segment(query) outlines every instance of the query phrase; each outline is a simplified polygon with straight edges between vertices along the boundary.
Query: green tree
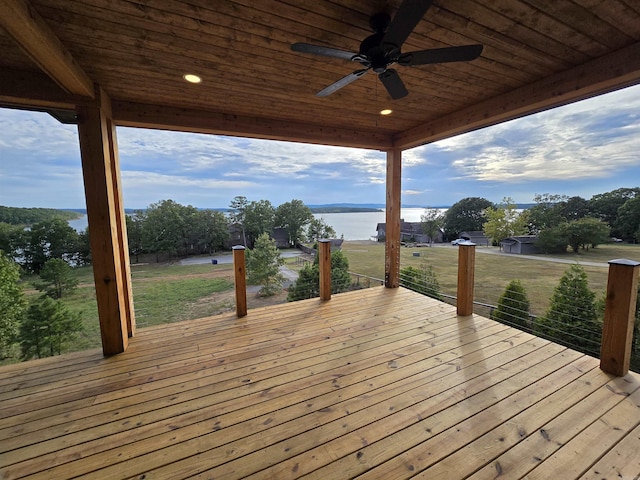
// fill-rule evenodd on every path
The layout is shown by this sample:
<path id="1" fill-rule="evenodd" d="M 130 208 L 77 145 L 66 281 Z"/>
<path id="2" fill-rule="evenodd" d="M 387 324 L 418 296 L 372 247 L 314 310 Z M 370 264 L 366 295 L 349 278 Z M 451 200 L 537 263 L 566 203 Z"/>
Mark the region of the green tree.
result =
<path id="1" fill-rule="evenodd" d="M 313 218 L 312 211 L 300 200 L 294 199 L 288 202 L 279 205 L 275 211 L 275 226 L 284 228 L 287 233 L 289 244 L 291 246 L 295 246 L 295 244 L 302 240 L 304 227 L 310 223 Z"/>
<path id="2" fill-rule="evenodd" d="M 336 234 L 335 230 L 331 226 L 327 224 L 324 218 L 316 219 L 317 218 L 312 218 L 308 225 L 307 230 L 307 239 L 311 242 L 315 243 L 319 240 L 325 238 L 335 238 Z"/>
<path id="3" fill-rule="evenodd" d="M 400 270 L 400 285 L 404 287 L 435 299 L 442 300 L 440 285 L 433 267 L 423 262 L 419 267 L 408 266 Z"/>
<path id="4" fill-rule="evenodd" d="M 147 250 L 156 253 L 164 253 L 172 255 L 188 255 L 193 246 L 193 240 L 192 233 L 196 224 L 197 209 L 192 206 L 184 206 L 170 199 L 151 204 L 147 209 L 143 232 L 143 240 Z"/>
<path id="5" fill-rule="evenodd" d="M 40 291 L 44 291 L 45 294 L 55 299 L 60 299 L 65 294 L 72 292 L 78 286 L 78 281 L 74 276 L 72 268 L 63 259 L 53 258 L 46 262 L 39 274 L 41 281 L 34 286 Z"/>
<path id="6" fill-rule="evenodd" d="M 20 323 L 24 315 L 26 307 L 22 291 L 19 285 L 19 267 L 0 250 L 0 359 L 4 359 L 12 356 L 13 345 L 17 341 L 19 328 Z"/>
<path id="7" fill-rule="evenodd" d="M 28 241 L 24 253 L 26 269 L 37 274 L 42 268 L 47 260 L 54 258 L 59 258 L 67 260 L 72 260 L 76 252 L 78 241 L 78 234 L 66 221 L 60 218 L 55 218 L 33 225 L 28 235 Z"/>
<path id="8" fill-rule="evenodd" d="M 229 236 L 229 230 L 227 220 L 225 216 L 222 212 L 208 209 L 197 212 L 194 218 L 195 222 L 193 229 L 193 242 L 199 253 L 207 253 L 212 254 L 217 249 L 222 248 Z"/>
<path id="9" fill-rule="evenodd" d="M 421 215 L 421 228 L 423 233 L 429 237 L 430 244 L 432 244 L 437 237 L 444 225 L 444 216 L 438 209 L 432 208 L 426 208 Z"/>
<path id="10" fill-rule="evenodd" d="M 563 216 L 562 211 L 568 199 L 566 195 L 550 194 L 535 194 L 534 199 L 535 205 L 528 209 L 529 232 L 534 235 L 537 235 L 543 231 L 557 227 L 566 221 L 566 218 Z"/>
<path id="11" fill-rule="evenodd" d="M 457 238 L 462 231 L 480 231 L 487 220 L 485 210 L 493 204 L 487 199 L 476 197 L 467 197 L 457 202 L 446 211 L 444 218 L 444 226 L 446 234 L 450 238 Z"/>
<path id="12" fill-rule="evenodd" d="M 273 295 L 282 289 L 283 277 L 279 269 L 284 264 L 284 260 L 281 256 L 273 240 L 266 232 L 257 237 L 253 250 L 247 250 L 247 258 L 246 263 L 248 283 L 262 286 L 258 293 L 260 296 L 269 296 Z"/>
<path id="13" fill-rule="evenodd" d="M 492 315 L 493 319 L 505 324 L 515 326 L 525 331 L 531 331 L 530 313 L 529 312 L 530 304 L 524 287 L 519 280 L 512 280 L 507 286 L 505 290 L 499 299 L 497 308 Z"/>
<path id="14" fill-rule="evenodd" d="M 572 221 L 591 216 L 591 207 L 589 201 L 579 196 L 574 196 L 567 199 L 559 205 L 559 211 L 563 218 L 568 221 Z"/>
<path id="15" fill-rule="evenodd" d="M 19 334 L 23 360 L 27 360 L 34 357 L 39 358 L 61 354 L 66 350 L 83 328 L 79 314 L 71 312 L 62 302 L 48 297 L 43 297 L 29 307 L 26 319 L 22 322 Z"/>
<path id="16" fill-rule="evenodd" d="M 612 230 L 611 234 L 617 237 L 624 237 L 623 233 L 618 224 L 618 212 L 621 206 L 625 204 L 627 200 L 640 196 L 640 188 L 636 187 L 634 188 L 621 188 L 605 193 L 594 195 L 590 200 L 590 206 L 594 216 L 602 220 L 611 226 Z"/>
<path id="17" fill-rule="evenodd" d="M 595 247 L 607 241 L 610 231 L 609 226 L 599 219 L 591 218 L 586 217 L 576 221 L 568 222 L 565 226 L 565 232 L 569 245 L 576 254 L 580 248 L 587 249 L 591 246 Z"/>
<path id="18" fill-rule="evenodd" d="M 587 274 L 580 265 L 574 264 L 564 273 L 555 289 L 548 309 L 544 316 L 538 317 L 534 323 L 534 329 L 536 334 L 592 355 L 598 355 L 601 340 L 602 326 L 597 320 L 595 304 L 595 295 L 588 287 Z"/>
<path id="19" fill-rule="evenodd" d="M 145 249 L 144 235 L 144 224 L 146 217 L 146 213 L 141 210 L 136 210 L 133 215 L 126 215 L 125 217 L 127 232 L 129 255 L 135 257 L 133 262 L 138 263 L 140 254 L 144 253 Z"/>
<path id="20" fill-rule="evenodd" d="M 230 221 L 241 226 L 243 238 L 243 245 L 247 247 L 247 243 L 245 227 L 245 212 L 249 202 L 245 196 L 236 196 L 230 203 L 229 207 L 231 210 L 229 214 Z"/>
<path id="21" fill-rule="evenodd" d="M 640 230 L 640 196 L 629 199 L 621 206 L 619 207 L 617 215 L 617 225 L 620 236 L 626 240 L 636 240 L 637 235 Z"/>
<path id="22" fill-rule="evenodd" d="M 566 227 L 564 223 L 557 226 L 544 229 L 538 233 L 538 239 L 536 244 L 543 253 L 567 253 L 567 246 L 569 242 Z"/>
<path id="23" fill-rule="evenodd" d="M 275 210 L 271 203 L 267 200 L 261 200 L 259 201 L 252 201 L 247 204 L 244 213 L 244 217 L 246 237 L 250 247 L 253 247 L 254 243 L 259 236 L 264 233 L 271 234 L 273 230 L 275 222 Z"/>
<path id="24" fill-rule="evenodd" d="M 289 301 L 295 301 L 305 299 L 319 297 L 319 260 L 317 254 L 314 263 L 305 265 L 299 272 L 298 279 L 290 286 L 287 299 Z M 344 254 L 340 251 L 335 251 L 331 253 L 331 289 L 332 293 L 340 293 L 348 290 L 351 285 L 351 277 L 349 273 L 349 267 L 348 260 Z"/>
<path id="25" fill-rule="evenodd" d="M 511 198 L 505 197 L 501 203 L 495 207 L 490 207 L 485 210 L 487 220 L 483 225 L 483 230 L 486 236 L 492 239 L 495 244 L 508 237 L 516 235 L 522 235 L 527 233 L 527 225 L 528 221 L 526 212 L 521 213 L 517 211 L 517 206 Z"/>
<path id="26" fill-rule="evenodd" d="M 8 223 L 0 222 L 0 248 L 4 253 L 6 255 L 15 260 L 21 256 L 25 248 L 26 234 L 29 234 L 24 229 L 24 227 L 20 226 L 12 225 Z"/>

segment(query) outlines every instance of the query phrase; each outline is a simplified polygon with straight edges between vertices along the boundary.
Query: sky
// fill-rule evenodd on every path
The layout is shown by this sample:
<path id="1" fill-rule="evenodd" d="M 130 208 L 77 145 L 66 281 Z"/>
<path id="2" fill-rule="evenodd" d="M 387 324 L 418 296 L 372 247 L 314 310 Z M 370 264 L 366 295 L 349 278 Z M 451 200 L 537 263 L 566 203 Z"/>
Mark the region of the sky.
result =
<path id="1" fill-rule="evenodd" d="M 536 194 L 553 193 L 586 198 L 622 187 L 640 187 L 640 85 L 458 136 L 403 152 L 402 204 L 427 207 L 448 206 L 465 197 L 483 197 L 496 203 L 508 196 L 518 203 L 531 203 Z M 165 199 L 200 208 L 225 208 L 237 194 L 252 200 L 268 200 L 275 206 L 297 198 L 310 205 L 336 203 L 385 203 L 386 156 L 384 152 L 261 140 L 117 127 L 125 209 L 137 209 Z M 0 109 L 0 205 L 19 207 L 84 208 L 85 204 L 76 127 L 61 124 L 45 113 Z"/>

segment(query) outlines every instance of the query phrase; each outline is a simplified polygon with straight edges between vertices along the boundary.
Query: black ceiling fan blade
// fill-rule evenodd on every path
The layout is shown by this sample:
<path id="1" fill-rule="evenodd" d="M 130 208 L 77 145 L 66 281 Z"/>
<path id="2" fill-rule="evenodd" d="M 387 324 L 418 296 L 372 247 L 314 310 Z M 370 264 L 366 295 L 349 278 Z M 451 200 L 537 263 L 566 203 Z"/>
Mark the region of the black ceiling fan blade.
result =
<path id="1" fill-rule="evenodd" d="M 416 26 L 421 20 L 433 2 L 433 0 L 404 0 L 391 22 L 381 42 L 383 45 L 388 44 L 395 45 L 399 50 Z"/>
<path id="2" fill-rule="evenodd" d="M 399 64 L 407 66 L 413 66 L 440 63 L 466 61 L 470 61 L 479 57 L 483 49 L 481 44 L 472 45 L 449 47 L 409 52 L 402 54 L 398 60 Z"/>
<path id="3" fill-rule="evenodd" d="M 328 96 L 347 85 L 353 82 L 365 74 L 370 70 L 368 67 L 367 69 L 357 70 L 328 86 L 322 90 L 316 93 L 316 96 L 323 97 Z"/>
<path id="4" fill-rule="evenodd" d="M 350 61 L 353 57 L 357 56 L 357 53 L 338 49 L 305 43 L 295 43 L 291 45 L 291 50 L 298 52 L 324 56 L 335 58 L 344 59 Z"/>
<path id="5" fill-rule="evenodd" d="M 388 69 L 382 73 L 378 75 L 380 80 L 384 86 L 391 97 L 394 100 L 402 98 L 409 94 L 403 82 L 400 77 L 394 69 Z"/>

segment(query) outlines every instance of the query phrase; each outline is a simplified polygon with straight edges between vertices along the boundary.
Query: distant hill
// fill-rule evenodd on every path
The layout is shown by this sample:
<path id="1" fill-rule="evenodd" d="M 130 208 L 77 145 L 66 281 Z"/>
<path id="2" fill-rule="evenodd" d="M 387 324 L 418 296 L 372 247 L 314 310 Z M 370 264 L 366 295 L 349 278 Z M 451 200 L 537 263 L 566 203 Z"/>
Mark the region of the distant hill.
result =
<path id="1" fill-rule="evenodd" d="M 45 208 L 27 208 L 0 206 L 0 222 L 16 225 L 30 225 L 55 218 L 61 218 L 65 220 L 73 220 L 81 217 L 81 213 L 77 211 Z"/>

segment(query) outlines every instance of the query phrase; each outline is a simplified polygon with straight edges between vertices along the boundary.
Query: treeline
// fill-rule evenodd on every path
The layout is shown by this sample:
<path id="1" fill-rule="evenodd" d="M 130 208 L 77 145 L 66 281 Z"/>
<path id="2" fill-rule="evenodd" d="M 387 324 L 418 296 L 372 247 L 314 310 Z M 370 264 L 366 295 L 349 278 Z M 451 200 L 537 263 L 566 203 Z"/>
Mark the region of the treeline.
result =
<path id="1" fill-rule="evenodd" d="M 45 208 L 24 208 L 0 206 L 0 223 L 4 223 L 12 225 L 30 225 L 55 218 L 60 218 L 66 220 L 73 220 L 81 217 L 82 213 L 68 210 L 61 210 Z"/>
<path id="2" fill-rule="evenodd" d="M 507 237 L 515 235 L 539 235 L 538 246 L 547 252 L 556 252 L 565 251 L 568 245 L 574 250 L 604 243 L 610 238 L 630 242 L 640 242 L 640 187 L 633 188 L 621 188 L 608 192 L 595 195 L 590 199 L 574 196 L 544 194 L 535 196 L 533 206 L 521 212 L 510 198 L 505 198 L 501 204 L 494 204 L 485 198 L 469 197 L 461 200 L 453 205 L 442 216 L 434 209 L 426 211 L 422 220 L 424 233 L 435 232 L 443 228 L 446 238 L 451 239 L 457 238 L 461 232 L 482 231 L 496 243 Z"/>

